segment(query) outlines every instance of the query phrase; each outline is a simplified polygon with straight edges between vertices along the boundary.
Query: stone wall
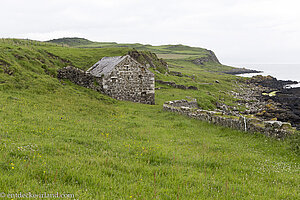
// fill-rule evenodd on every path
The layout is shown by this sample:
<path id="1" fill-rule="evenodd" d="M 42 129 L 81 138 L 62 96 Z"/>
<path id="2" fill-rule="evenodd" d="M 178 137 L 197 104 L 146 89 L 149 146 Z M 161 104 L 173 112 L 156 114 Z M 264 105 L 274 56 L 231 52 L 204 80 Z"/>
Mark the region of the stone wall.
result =
<path id="1" fill-rule="evenodd" d="M 98 78 L 86 73 L 86 72 L 80 69 L 70 66 L 63 68 L 58 70 L 57 78 L 62 79 L 67 79 L 76 84 L 84 87 L 92 89 L 98 91 L 103 92 L 102 83 L 102 82 L 101 78 Z"/>
<path id="2" fill-rule="evenodd" d="M 78 85 L 98 91 L 119 100 L 123 100 L 142 103 L 147 104 L 155 104 L 155 85 L 154 74 L 133 59 L 129 57 L 117 65 L 111 73 L 104 75 L 100 78 L 92 75 L 80 69 L 73 67 L 69 66 L 62 69 L 58 70 L 57 78 L 62 79 L 67 79 L 74 83 Z"/>
<path id="3" fill-rule="evenodd" d="M 163 105 L 163 109 L 167 111 L 175 112 L 181 114 L 186 115 L 189 117 L 197 119 L 211 123 L 235 129 L 250 132 L 258 132 L 270 137 L 280 138 L 284 138 L 289 135 L 294 134 L 295 130 L 290 123 L 283 122 L 277 121 L 264 121 L 256 118 L 240 117 L 224 115 L 220 112 L 211 111 L 198 109 L 195 105 L 195 102 L 189 102 L 185 100 L 178 100 L 176 101 L 171 101 L 167 102 Z"/>
<path id="4" fill-rule="evenodd" d="M 116 99 L 137 102 L 147 104 L 155 104 L 155 87 L 154 74 L 147 69 L 142 65 L 134 60 L 130 56 L 116 66 L 109 76 L 103 76 L 103 87 L 104 93 Z"/>

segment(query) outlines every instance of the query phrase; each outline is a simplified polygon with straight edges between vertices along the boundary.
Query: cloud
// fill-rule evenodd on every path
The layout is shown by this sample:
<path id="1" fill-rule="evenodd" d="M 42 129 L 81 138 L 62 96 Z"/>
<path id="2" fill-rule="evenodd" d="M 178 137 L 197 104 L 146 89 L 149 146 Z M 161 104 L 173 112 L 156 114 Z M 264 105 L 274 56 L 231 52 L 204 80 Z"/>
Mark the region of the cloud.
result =
<path id="1" fill-rule="evenodd" d="M 0 15 L 1 37 L 16 37 L 46 40 L 66 36 L 71 36 L 85 37 L 92 40 L 99 41 L 134 42 L 156 44 L 185 44 L 213 49 L 223 62 L 299 62 L 298 57 L 300 53 L 299 45 L 300 25 L 299 3 L 295 0 L 209 0 L 180 0 L 70 0 L 12 0 L 8 1 L 0 0 L 2 11 Z"/>

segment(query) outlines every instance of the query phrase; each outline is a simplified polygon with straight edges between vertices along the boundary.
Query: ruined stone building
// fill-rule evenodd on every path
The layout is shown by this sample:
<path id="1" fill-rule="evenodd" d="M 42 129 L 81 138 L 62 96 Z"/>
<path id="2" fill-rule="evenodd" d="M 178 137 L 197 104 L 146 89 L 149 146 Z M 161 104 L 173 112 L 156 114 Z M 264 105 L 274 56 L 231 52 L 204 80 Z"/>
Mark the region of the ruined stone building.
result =
<path id="1" fill-rule="evenodd" d="M 110 57 L 104 57 L 89 69 L 85 72 L 81 70 L 71 67 L 69 67 L 59 70 L 58 74 L 58 78 L 68 79 L 75 83 L 79 85 L 99 91 L 112 97 L 119 100 L 123 100 L 137 102 L 147 104 L 155 104 L 155 85 L 154 74 L 150 71 L 144 66 L 128 55 L 124 56 Z"/>

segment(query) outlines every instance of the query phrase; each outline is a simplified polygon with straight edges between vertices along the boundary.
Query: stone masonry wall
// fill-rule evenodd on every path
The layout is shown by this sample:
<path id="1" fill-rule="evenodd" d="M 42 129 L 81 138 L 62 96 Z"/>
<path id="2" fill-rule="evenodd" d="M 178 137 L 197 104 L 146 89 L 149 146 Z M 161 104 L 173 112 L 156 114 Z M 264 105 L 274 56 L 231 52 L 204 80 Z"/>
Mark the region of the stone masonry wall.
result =
<path id="1" fill-rule="evenodd" d="M 155 104 L 155 97 L 154 74 L 145 68 L 140 64 L 134 60 L 132 58 L 128 57 L 116 66 L 109 76 L 103 76 L 103 89 L 106 94 L 116 99 L 137 102 L 147 104 Z"/>
<path id="2" fill-rule="evenodd" d="M 115 99 L 122 100 L 137 102 L 147 104 L 155 104 L 155 87 L 154 74 L 145 68 L 140 64 L 131 58 L 130 57 L 119 63 L 109 75 L 100 78 L 92 75 L 80 69 L 73 67 L 69 66 L 62 69 L 58 70 L 57 78 L 62 79 L 67 79 L 74 83 L 78 85 L 98 91 L 108 95 Z"/>
<path id="3" fill-rule="evenodd" d="M 235 129 L 250 132 L 259 132 L 267 136 L 271 137 L 280 138 L 284 138 L 288 135 L 294 134 L 295 130 L 290 123 L 283 122 L 277 121 L 263 121 L 257 118 L 237 117 L 225 115 L 219 112 L 203 110 L 199 109 L 193 105 L 198 102 L 189 102 L 185 100 L 179 100 L 175 101 L 171 101 L 167 102 L 163 105 L 163 110 L 179 113 L 187 116 L 193 118 L 197 119 L 211 123 Z"/>
<path id="4" fill-rule="evenodd" d="M 98 78 L 86 73 L 82 70 L 74 67 L 69 66 L 58 70 L 57 78 L 62 79 L 67 79 L 76 84 L 84 87 L 92 89 L 98 91 L 103 92 L 102 83 L 102 82 L 101 78 Z"/>

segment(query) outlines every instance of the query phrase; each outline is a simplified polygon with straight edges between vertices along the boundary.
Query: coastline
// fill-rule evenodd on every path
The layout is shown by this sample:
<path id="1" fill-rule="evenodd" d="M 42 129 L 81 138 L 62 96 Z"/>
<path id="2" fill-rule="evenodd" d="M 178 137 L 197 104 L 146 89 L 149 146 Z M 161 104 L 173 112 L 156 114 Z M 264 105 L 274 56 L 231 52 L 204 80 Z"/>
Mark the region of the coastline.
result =
<path id="1" fill-rule="evenodd" d="M 269 75 L 278 79 L 279 80 L 290 80 L 298 82 L 294 84 L 287 84 L 290 88 L 300 87 L 300 64 L 232 64 L 229 66 L 235 66 L 239 68 L 243 67 L 249 69 L 249 70 L 260 71 L 259 73 L 244 73 L 236 74 L 239 76 L 252 78 L 251 77 L 258 75 L 269 76 Z"/>
<path id="2" fill-rule="evenodd" d="M 263 71 L 254 70 L 245 68 L 235 68 L 229 71 L 226 71 L 222 72 L 222 73 L 234 75 L 249 74 L 259 73 L 263 73 Z"/>
<path id="3" fill-rule="evenodd" d="M 300 131 L 300 87 L 292 88 L 287 88 L 285 87 L 295 81 L 287 81 L 277 80 L 276 78 L 269 76 L 255 76 L 245 82 L 248 84 L 253 91 L 254 91 L 258 94 L 257 99 L 262 103 L 266 105 L 261 112 L 256 113 L 256 115 L 264 119 L 270 120 L 275 119 L 280 121 L 289 122 Z M 251 87 L 250 85 L 255 85 Z"/>
<path id="4" fill-rule="evenodd" d="M 244 95 L 239 95 L 241 99 L 245 99 L 247 103 L 245 105 L 249 106 L 249 112 L 260 118 L 260 119 L 274 121 L 272 120 L 277 120 L 291 123 L 293 127 L 296 127 L 296 129 L 300 130 L 300 79 L 299 74 L 287 70 L 285 74 L 287 76 L 280 76 L 280 79 L 276 76 L 271 76 L 277 73 L 267 72 L 244 68 L 236 68 L 230 71 L 222 72 L 222 73 L 235 75 L 238 76 L 251 78 L 245 82 L 249 91 L 243 94 Z M 255 94 L 256 98 L 255 96 L 252 100 L 251 94 L 249 97 L 248 93 Z M 250 100 L 258 102 L 253 104 L 249 102 Z M 290 78 L 286 78 L 282 79 L 282 77 L 289 77 L 289 74 L 292 74 Z M 297 80 L 291 80 L 292 76 Z M 274 71 L 277 72 L 275 67 Z M 285 69 L 279 69 L 284 71 Z"/>
<path id="5" fill-rule="evenodd" d="M 277 80 L 285 84 L 282 86 L 287 89 L 294 88 L 300 88 L 300 81 L 293 80 L 287 79 L 289 80 L 285 79 L 279 79 L 281 80 Z M 256 72 L 252 73 L 248 73 L 234 74 L 238 76 L 252 78 L 256 76 L 271 76 L 269 75 L 265 75 L 264 72 L 257 73 Z M 276 77 L 275 77 L 276 79 L 278 78 Z M 272 75 L 271 77 L 273 77 Z"/>

